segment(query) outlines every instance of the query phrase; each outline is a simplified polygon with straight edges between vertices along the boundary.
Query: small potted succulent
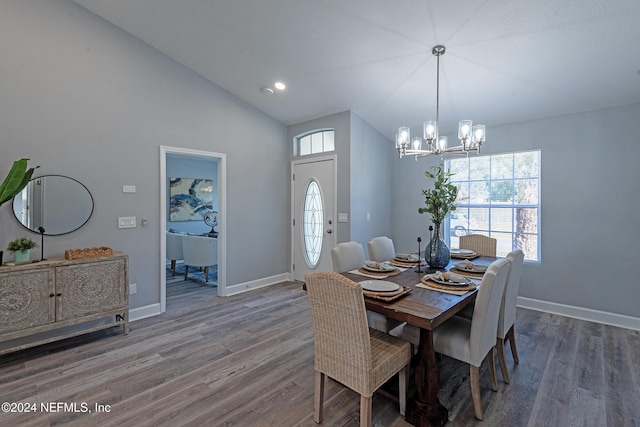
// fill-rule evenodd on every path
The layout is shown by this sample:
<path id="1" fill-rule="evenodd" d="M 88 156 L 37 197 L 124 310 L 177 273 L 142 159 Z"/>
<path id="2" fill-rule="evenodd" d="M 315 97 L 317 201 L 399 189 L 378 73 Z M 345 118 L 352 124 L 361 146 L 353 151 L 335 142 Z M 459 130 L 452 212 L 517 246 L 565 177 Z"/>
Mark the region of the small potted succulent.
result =
<path id="1" fill-rule="evenodd" d="M 6 249 L 14 254 L 14 259 L 16 263 L 28 262 L 30 259 L 30 253 L 32 249 L 39 245 L 33 240 L 29 238 L 25 237 L 20 237 L 10 242 Z"/>

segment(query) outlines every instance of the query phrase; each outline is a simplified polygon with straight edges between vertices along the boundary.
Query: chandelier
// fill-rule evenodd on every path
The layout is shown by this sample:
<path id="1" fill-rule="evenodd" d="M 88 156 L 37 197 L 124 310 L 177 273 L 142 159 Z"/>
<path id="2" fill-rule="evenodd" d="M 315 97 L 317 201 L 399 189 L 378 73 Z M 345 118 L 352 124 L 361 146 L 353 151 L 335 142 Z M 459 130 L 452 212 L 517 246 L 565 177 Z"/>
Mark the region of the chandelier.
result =
<path id="1" fill-rule="evenodd" d="M 447 147 L 447 137 L 438 135 L 439 105 L 440 56 L 444 55 L 445 51 L 445 46 L 441 45 L 437 45 L 432 48 L 432 53 L 437 59 L 437 80 L 436 103 L 436 120 L 424 122 L 424 127 L 423 138 L 417 136 L 411 139 L 409 127 L 400 127 L 396 136 L 396 148 L 401 158 L 407 155 L 414 155 L 416 160 L 420 157 L 431 155 L 459 154 L 468 155 L 468 153 L 474 151 L 479 154 L 480 148 L 485 141 L 485 125 L 477 125 L 473 126 L 472 120 L 463 120 L 459 122 L 458 137 L 460 144 L 452 147 Z M 422 139 L 426 141 L 426 146 L 423 150 Z"/>

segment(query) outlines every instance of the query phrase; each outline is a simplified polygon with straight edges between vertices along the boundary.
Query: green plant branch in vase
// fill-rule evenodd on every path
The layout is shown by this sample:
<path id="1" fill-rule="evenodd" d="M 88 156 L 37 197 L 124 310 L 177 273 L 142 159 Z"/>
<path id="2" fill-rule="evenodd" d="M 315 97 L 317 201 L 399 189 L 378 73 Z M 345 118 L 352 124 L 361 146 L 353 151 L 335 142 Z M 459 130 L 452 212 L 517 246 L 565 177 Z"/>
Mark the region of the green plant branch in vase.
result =
<path id="1" fill-rule="evenodd" d="M 435 269 L 442 269 L 450 262 L 450 251 L 446 243 L 441 236 L 441 225 L 448 214 L 456 209 L 455 204 L 458 193 L 458 189 L 455 185 L 451 184 L 450 179 L 453 174 L 445 170 L 442 164 L 432 166 L 431 171 L 425 171 L 425 176 L 433 182 L 433 189 L 422 190 L 422 193 L 425 197 L 425 203 L 426 207 L 420 207 L 417 211 L 421 214 L 429 214 L 434 225 L 435 232 L 425 250 L 425 259 L 430 268 Z"/>
<path id="2" fill-rule="evenodd" d="M 34 171 L 38 166 L 27 169 L 28 161 L 30 159 L 23 158 L 19 160 L 14 161 L 9 173 L 5 178 L 0 186 L 0 206 L 6 202 L 12 199 L 23 190 L 26 185 L 30 181 Z"/>

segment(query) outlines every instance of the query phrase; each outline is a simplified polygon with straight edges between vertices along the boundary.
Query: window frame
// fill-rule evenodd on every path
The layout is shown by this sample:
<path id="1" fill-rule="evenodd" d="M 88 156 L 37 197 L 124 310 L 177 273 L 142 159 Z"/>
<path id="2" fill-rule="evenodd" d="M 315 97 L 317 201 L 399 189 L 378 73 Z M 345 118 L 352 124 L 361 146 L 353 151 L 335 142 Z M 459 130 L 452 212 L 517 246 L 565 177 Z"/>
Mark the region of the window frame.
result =
<path id="1" fill-rule="evenodd" d="M 451 171 L 451 162 L 466 161 L 466 177 L 456 177 L 455 172 L 451 179 L 451 183 L 459 186 L 466 185 L 467 189 L 459 194 L 468 194 L 472 192 L 471 188 L 473 184 L 486 186 L 488 197 L 484 202 L 472 201 L 468 197 L 466 202 L 457 200 L 455 213 L 464 214 L 469 220 L 468 233 L 477 233 L 486 235 L 490 237 L 498 238 L 498 256 L 502 257 L 517 247 L 516 239 L 521 241 L 520 246 L 528 244 L 525 236 L 533 236 L 533 242 L 529 243 L 529 249 L 523 248 L 525 252 L 525 261 L 532 263 L 541 263 L 541 169 L 541 149 L 533 149 L 469 157 L 461 159 L 455 158 L 444 159 L 445 170 Z M 516 156 L 524 156 L 536 154 L 537 170 L 535 176 L 517 173 L 517 167 Z M 471 162 L 480 158 L 488 158 L 488 175 L 480 178 L 472 177 Z M 507 170 L 509 176 L 494 176 L 494 166 L 498 166 L 496 158 L 512 155 L 511 170 Z M 518 231 L 518 213 L 526 215 L 528 208 L 536 211 L 531 213 L 535 221 L 533 226 L 530 218 L 529 225 L 534 231 Z M 514 200 L 519 187 L 529 185 L 529 190 L 524 191 L 531 197 L 535 193 L 535 202 L 521 202 Z M 445 224 L 445 238 L 451 247 L 456 246 L 455 240 L 459 238 L 452 235 L 450 215 L 446 215 Z M 510 225 L 510 231 L 493 224 L 499 217 L 500 209 L 507 209 L 511 212 L 503 211 L 509 219 Z M 486 227 L 474 222 L 474 217 L 472 213 L 475 210 L 486 210 Z M 495 201 L 500 192 L 494 193 L 494 189 L 501 189 L 507 188 L 506 196 L 511 196 L 509 201 Z M 510 235 L 511 249 L 507 251 L 505 239 L 499 236 Z M 535 244 L 535 250 L 531 247 Z"/>
<path id="2" fill-rule="evenodd" d="M 335 152 L 335 128 L 320 128 L 322 129 L 317 129 L 298 135 L 294 138 L 294 157 L 304 157 L 326 153 Z M 318 151 L 314 149 L 314 142 L 317 146 L 318 142 L 314 137 L 320 135 L 321 137 L 321 141 L 320 143 L 321 147 Z M 303 144 L 306 144 L 305 140 L 308 138 L 309 144 L 309 149 L 303 148 Z M 331 138 L 327 137 L 331 133 Z"/>

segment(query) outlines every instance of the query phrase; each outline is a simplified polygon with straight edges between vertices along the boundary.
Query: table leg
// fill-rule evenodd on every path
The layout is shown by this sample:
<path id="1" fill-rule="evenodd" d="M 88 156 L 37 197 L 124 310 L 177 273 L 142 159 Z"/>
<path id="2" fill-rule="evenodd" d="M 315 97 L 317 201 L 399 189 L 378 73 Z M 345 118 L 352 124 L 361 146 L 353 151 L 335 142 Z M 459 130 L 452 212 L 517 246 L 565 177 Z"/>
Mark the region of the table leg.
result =
<path id="1" fill-rule="evenodd" d="M 414 370 L 414 374 L 416 393 L 413 401 L 409 402 L 406 413 L 406 420 L 413 425 L 422 427 L 443 426 L 448 420 L 448 410 L 440 404 L 437 396 L 439 389 L 439 373 L 433 341 L 433 334 L 431 330 L 420 328 L 420 341 Z"/>

